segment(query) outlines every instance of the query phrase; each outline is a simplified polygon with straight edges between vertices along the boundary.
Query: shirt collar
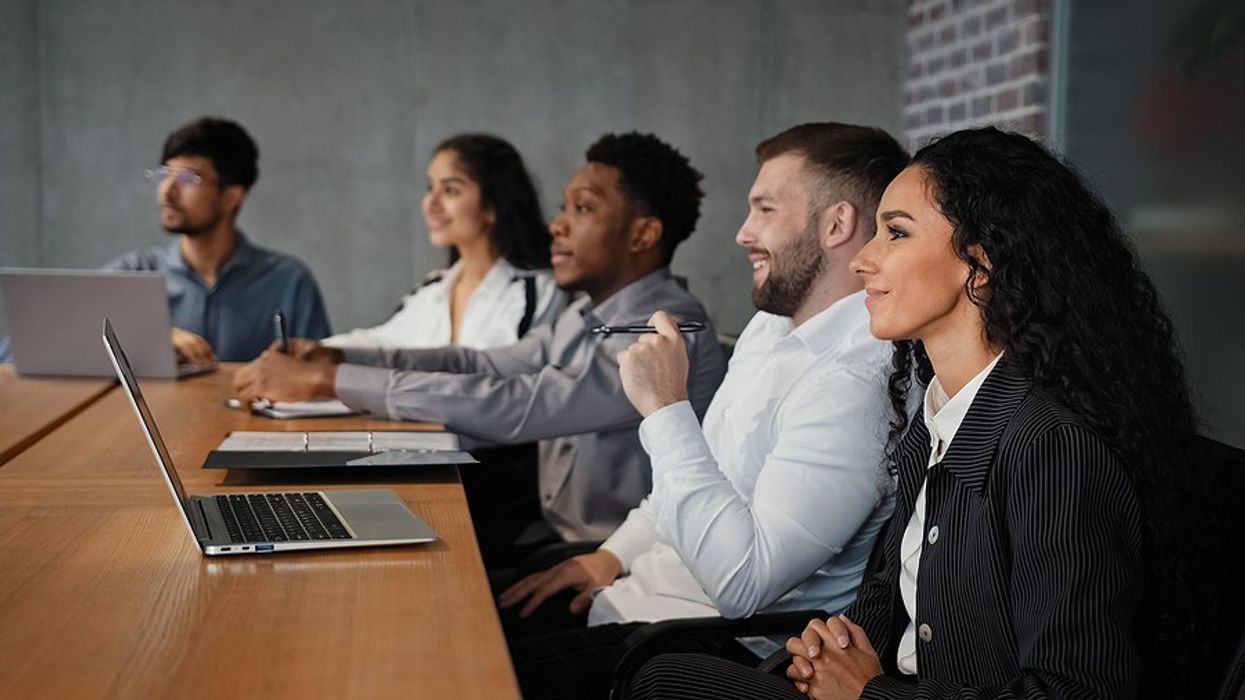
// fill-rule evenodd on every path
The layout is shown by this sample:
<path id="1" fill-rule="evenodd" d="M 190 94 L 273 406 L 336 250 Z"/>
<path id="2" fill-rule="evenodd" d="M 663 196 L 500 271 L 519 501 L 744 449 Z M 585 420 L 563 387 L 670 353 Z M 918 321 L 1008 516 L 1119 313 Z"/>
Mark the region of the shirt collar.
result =
<path id="1" fill-rule="evenodd" d="M 934 460 L 941 459 L 946 452 L 980 388 L 999 361 L 1003 353 L 999 354 L 953 397 L 948 397 L 937 376 L 932 379 L 926 391 L 924 401 L 924 420 L 929 432 L 931 449 L 935 451 Z"/>
<path id="2" fill-rule="evenodd" d="M 241 230 L 235 228 L 235 247 L 230 257 L 222 266 L 218 275 L 218 279 L 233 268 L 247 265 L 252 262 L 256 254 L 256 250 Z M 163 249 L 163 256 L 167 268 L 185 272 L 189 269 L 181 253 L 180 244 L 181 236 L 177 235 Z"/>
<path id="3" fill-rule="evenodd" d="M 865 292 L 862 290 L 838 300 L 825 309 L 811 317 L 791 331 L 792 336 L 799 339 L 815 354 L 819 355 L 837 345 L 845 345 L 853 341 L 853 329 L 861 327 L 862 323 L 867 328 L 867 310 L 864 304 Z"/>
<path id="4" fill-rule="evenodd" d="M 491 267 L 479 284 L 474 293 L 483 296 L 501 296 L 510 283 L 521 278 L 517 269 L 503 258 L 499 257 Z M 463 264 L 461 259 L 456 261 L 448 268 L 441 273 L 434 290 L 439 297 L 447 297 L 451 289 L 462 271 Z"/>
<path id="5" fill-rule="evenodd" d="M 255 259 L 258 251 L 249 241 L 241 230 L 235 229 L 235 247 L 230 257 L 222 266 L 218 274 L 218 279 L 223 277 L 233 269 L 244 267 L 252 263 Z"/>
<path id="6" fill-rule="evenodd" d="M 581 317 L 590 314 L 603 323 L 644 323 L 648 320 L 647 316 L 641 319 L 627 318 L 635 304 L 635 300 L 652 290 L 671 281 L 673 277 L 668 267 L 662 267 L 634 281 L 620 289 L 598 305 L 589 302 L 580 309 Z"/>
<path id="7" fill-rule="evenodd" d="M 166 267 L 170 269 L 174 269 L 184 271 L 188 269 L 180 250 L 180 235 L 173 237 L 171 241 L 163 247 L 162 253 Z"/>
<path id="8" fill-rule="evenodd" d="M 463 264 L 461 259 L 456 261 L 448 268 L 443 271 L 432 286 L 432 292 L 441 297 L 448 297 L 448 290 L 452 288 L 461 271 Z"/>

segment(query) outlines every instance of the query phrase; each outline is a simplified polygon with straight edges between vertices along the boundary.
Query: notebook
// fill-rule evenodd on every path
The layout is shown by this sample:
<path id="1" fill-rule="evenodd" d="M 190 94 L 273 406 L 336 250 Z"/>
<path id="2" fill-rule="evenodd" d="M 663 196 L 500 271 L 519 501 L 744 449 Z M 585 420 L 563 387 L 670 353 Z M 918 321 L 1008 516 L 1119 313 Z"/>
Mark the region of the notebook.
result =
<path id="1" fill-rule="evenodd" d="M 332 417 L 353 415 L 359 413 L 338 400 L 334 399 L 323 399 L 297 402 L 286 402 L 252 401 L 251 406 L 252 413 L 278 419 L 312 418 L 319 417 Z M 240 410 L 243 406 L 237 398 L 230 398 L 227 403 L 229 407 Z"/>
<path id="2" fill-rule="evenodd" d="M 307 432 L 233 431 L 205 459 L 204 468 L 277 468 L 440 465 L 478 463 L 474 457 L 460 448 L 457 434 L 441 431 L 311 431 Z"/>

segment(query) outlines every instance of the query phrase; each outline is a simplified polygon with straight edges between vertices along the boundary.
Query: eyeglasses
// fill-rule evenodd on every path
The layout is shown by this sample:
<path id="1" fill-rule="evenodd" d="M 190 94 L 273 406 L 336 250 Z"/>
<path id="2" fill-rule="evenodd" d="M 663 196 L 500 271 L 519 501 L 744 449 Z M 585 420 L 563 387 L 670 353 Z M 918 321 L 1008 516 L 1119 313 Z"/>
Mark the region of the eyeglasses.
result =
<path id="1" fill-rule="evenodd" d="M 145 170 L 144 175 L 146 179 L 161 183 L 170 177 L 180 186 L 200 185 L 210 181 L 195 171 L 183 168 L 175 168 L 162 165 L 155 168 Z"/>

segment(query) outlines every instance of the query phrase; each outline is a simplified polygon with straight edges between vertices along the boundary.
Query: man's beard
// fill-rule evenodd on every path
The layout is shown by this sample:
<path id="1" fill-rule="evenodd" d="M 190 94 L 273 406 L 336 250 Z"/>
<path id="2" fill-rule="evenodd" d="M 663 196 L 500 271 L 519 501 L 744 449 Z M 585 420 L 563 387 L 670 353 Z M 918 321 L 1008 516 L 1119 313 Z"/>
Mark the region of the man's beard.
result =
<path id="1" fill-rule="evenodd" d="M 796 240 L 785 246 L 769 252 L 768 260 L 769 270 L 765 280 L 751 292 L 753 304 L 759 310 L 782 316 L 792 316 L 806 300 L 810 290 L 825 268 L 818 233 L 818 222 L 814 219 Z"/>
<path id="2" fill-rule="evenodd" d="M 188 219 L 184 211 L 177 210 L 181 217 L 181 223 L 169 226 L 163 226 L 164 230 L 171 235 L 185 235 L 191 237 L 196 237 L 204 234 L 216 228 L 221 220 L 222 215 L 219 211 L 207 221 L 197 225 L 192 224 Z"/>

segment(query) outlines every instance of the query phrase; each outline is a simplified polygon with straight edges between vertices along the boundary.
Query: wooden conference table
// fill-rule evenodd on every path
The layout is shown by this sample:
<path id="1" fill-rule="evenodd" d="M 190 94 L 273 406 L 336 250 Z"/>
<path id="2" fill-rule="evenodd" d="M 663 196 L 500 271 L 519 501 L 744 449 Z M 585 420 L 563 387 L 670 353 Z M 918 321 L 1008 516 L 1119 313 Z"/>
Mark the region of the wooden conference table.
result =
<path id="1" fill-rule="evenodd" d="M 122 390 L 113 387 L 0 466 L 0 697 L 307 697 L 515 697 L 519 696 L 456 470 L 445 467 L 252 473 L 200 469 L 203 459 L 229 430 L 411 429 L 411 425 L 358 417 L 281 422 L 224 408 L 234 366 L 181 382 L 146 380 L 141 385 L 187 492 L 203 493 L 382 485 L 393 489 L 436 530 L 440 540 L 431 545 L 211 558 L 202 556 L 182 524 Z M 22 412 L 9 404 L 42 395 L 38 387 L 26 386 L 19 393 L 0 392 L 3 445 L 21 443 L 8 417 Z M 63 386 L 47 384 L 48 401 L 61 401 Z"/>
<path id="2" fill-rule="evenodd" d="M 100 378 L 30 378 L 17 375 L 11 364 L 0 364 L 0 466 L 8 461 L 104 394 L 116 384 L 115 380 Z"/>

